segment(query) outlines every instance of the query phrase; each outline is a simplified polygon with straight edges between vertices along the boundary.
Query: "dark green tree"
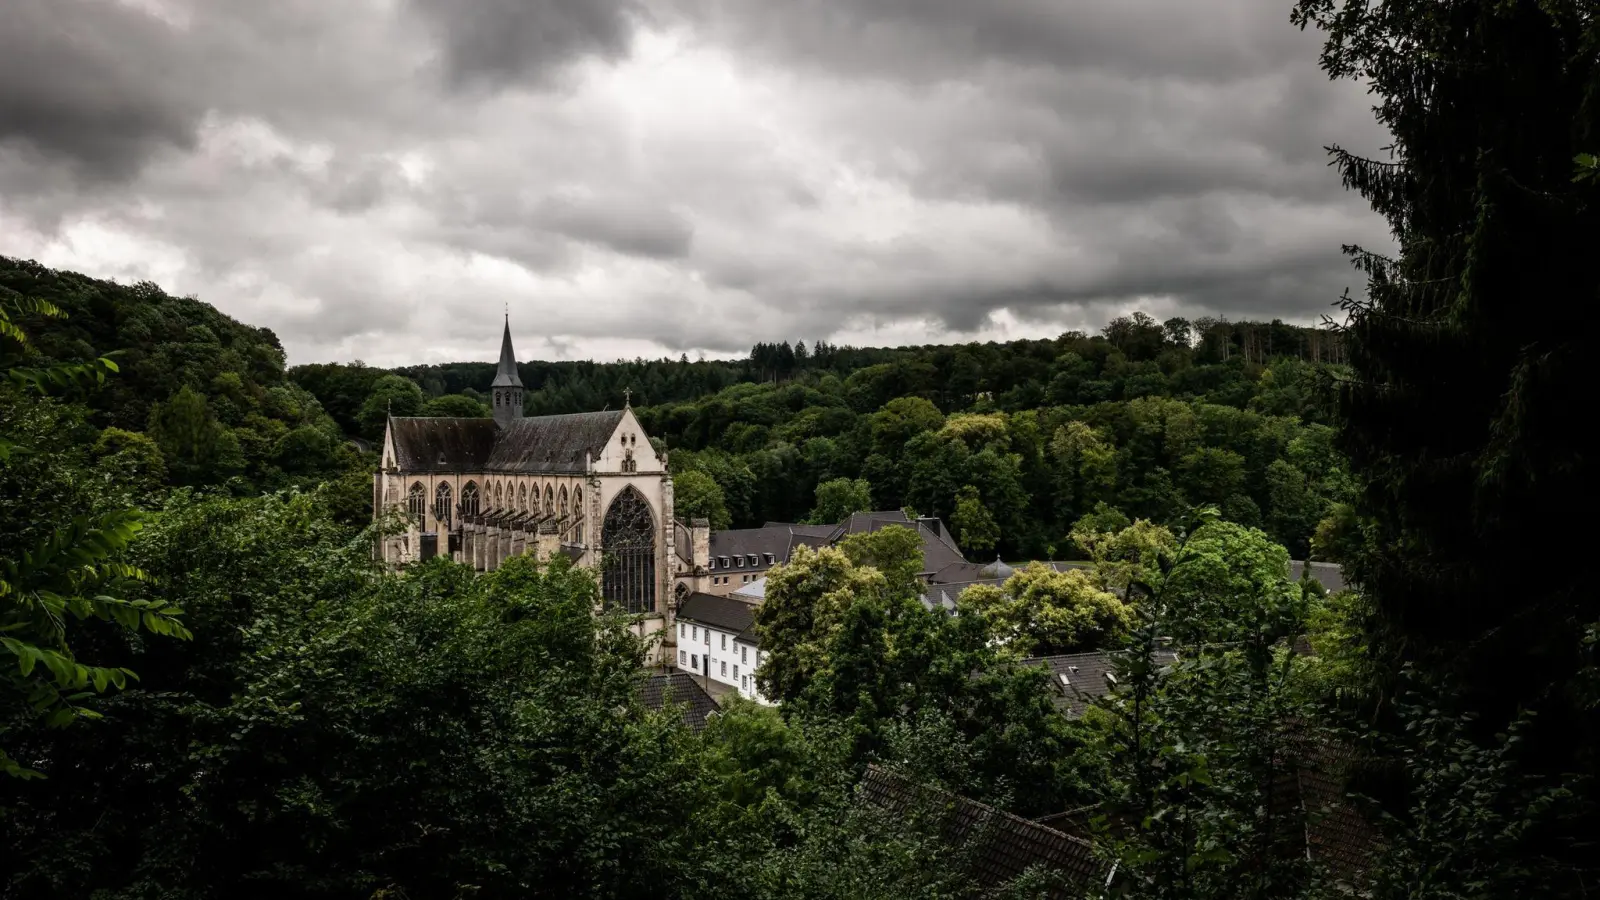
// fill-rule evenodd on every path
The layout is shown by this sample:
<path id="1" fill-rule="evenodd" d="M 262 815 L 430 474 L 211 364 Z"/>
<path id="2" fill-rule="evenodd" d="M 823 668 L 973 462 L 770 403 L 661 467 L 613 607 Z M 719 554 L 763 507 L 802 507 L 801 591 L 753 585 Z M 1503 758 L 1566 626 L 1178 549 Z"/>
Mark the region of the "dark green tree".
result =
<path id="1" fill-rule="evenodd" d="M 1524 710 L 1538 713 L 1521 737 L 1518 778 L 1559 779 L 1593 796 L 1600 713 L 1576 688 L 1595 664 L 1592 626 L 1600 617 L 1600 601 L 1583 566 L 1538 564 L 1550 554 L 1541 526 L 1588 520 L 1598 485 L 1580 410 L 1589 400 L 1587 327 L 1600 284 L 1591 238 L 1600 228 L 1600 185 L 1574 178 L 1574 158 L 1600 145 L 1600 32 L 1596 7 L 1585 0 L 1465 0 L 1442 5 L 1421 0 L 1300 0 L 1294 18 L 1327 32 L 1322 61 L 1331 77 L 1361 79 L 1375 98 L 1378 119 L 1394 137 L 1391 158 L 1370 160 L 1336 147 L 1332 156 L 1347 186 L 1360 192 L 1390 224 L 1399 252 L 1391 257 L 1360 249 L 1350 251 L 1368 280 L 1365 295 L 1345 300 L 1351 375 L 1339 392 L 1340 443 L 1364 483 L 1357 510 L 1372 532 L 1350 573 L 1375 602 L 1370 632 L 1379 700 L 1393 699 L 1406 664 L 1422 676 L 1449 710 L 1476 715 L 1470 736 L 1486 747 Z M 1543 871 L 1544 880 L 1477 883 L 1473 892 L 1579 896 L 1582 881 L 1594 882 L 1596 857 L 1578 828 L 1546 825 L 1498 847 L 1501 872 Z"/>

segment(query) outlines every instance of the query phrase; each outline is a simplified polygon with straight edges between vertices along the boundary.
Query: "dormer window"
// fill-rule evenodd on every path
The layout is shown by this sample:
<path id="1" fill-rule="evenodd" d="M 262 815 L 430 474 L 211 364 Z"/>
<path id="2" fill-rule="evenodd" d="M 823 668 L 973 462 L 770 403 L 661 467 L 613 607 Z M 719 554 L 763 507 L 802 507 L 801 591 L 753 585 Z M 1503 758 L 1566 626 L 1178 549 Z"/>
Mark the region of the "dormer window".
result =
<path id="1" fill-rule="evenodd" d="M 741 555 L 737 555 L 733 557 L 734 565 L 736 567 L 743 567 L 744 563 L 744 557 Z"/>
<path id="2" fill-rule="evenodd" d="M 775 564 L 774 554 L 768 552 L 765 556 L 765 562 L 767 566 L 771 566 Z"/>
<path id="3" fill-rule="evenodd" d="M 720 557 L 720 560 L 722 567 L 726 568 L 730 567 L 730 561 L 728 557 Z"/>

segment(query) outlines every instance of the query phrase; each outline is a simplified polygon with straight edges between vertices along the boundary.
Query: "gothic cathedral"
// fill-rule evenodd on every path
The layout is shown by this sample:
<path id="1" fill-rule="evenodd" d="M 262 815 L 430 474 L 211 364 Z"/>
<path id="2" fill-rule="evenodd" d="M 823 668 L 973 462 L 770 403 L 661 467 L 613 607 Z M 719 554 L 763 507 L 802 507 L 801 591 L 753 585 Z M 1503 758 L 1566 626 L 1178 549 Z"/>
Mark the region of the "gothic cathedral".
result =
<path id="1" fill-rule="evenodd" d="M 675 575 L 694 564 L 681 558 L 701 535 L 689 535 L 685 524 L 674 519 L 672 482 L 665 454 L 656 454 L 627 401 L 621 410 L 534 417 L 523 416 L 523 392 L 507 320 L 497 371 L 491 387 L 493 416 L 486 418 L 389 417 L 383 443 L 381 469 L 375 474 L 375 516 L 392 509 L 402 514 L 406 529 L 381 541 L 382 558 L 393 567 L 444 555 L 487 572 L 511 556 L 531 552 L 543 560 L 558 552 L 599 573 L 603 603 L 655 621 L 640 634 L 660 629 L 668 614 Z"/>

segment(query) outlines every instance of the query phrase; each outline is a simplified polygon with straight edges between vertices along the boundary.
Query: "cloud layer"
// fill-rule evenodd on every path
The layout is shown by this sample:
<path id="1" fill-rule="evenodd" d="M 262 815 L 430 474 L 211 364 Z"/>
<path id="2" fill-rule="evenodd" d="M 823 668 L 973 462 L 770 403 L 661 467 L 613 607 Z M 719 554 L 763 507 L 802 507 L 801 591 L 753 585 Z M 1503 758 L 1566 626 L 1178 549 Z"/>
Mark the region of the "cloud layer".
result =
<path id="1" fill-rule="evenodd" d="M 819 337 L 842 343 L 926 342 L 1057 333 L 1096 326 L 1124 310 L 1314 321 L 1354 278 L 1338 251 L 1343 243 L 1385 244 L 1385 228 L 1325 165 L 1330 142 L 1374 153 L 1384 142 L 1358 85 L 1328 82 L 1316 66 L 1318 36 L 1291 27 L 1286 4 L 1264 0 L 989 0 L 346 0 L 0 0 L 0 252 L 122 280 L 149 278 L 280 333 L 294 362 L 360 358 L 380 364 L 492 357 L 501 309 L 509 307 L 522 356 L 556 358 L 740 352 L 756 341 Z"/>

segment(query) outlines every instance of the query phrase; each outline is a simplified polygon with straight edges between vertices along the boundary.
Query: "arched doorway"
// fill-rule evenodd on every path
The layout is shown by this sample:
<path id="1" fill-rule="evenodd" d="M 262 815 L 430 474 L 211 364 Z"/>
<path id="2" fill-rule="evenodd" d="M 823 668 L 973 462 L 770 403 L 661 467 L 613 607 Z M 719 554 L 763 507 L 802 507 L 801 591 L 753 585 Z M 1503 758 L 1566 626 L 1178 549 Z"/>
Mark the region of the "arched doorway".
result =
<path id="1" fill-rule="evenodd" d="M 628 486 L 612 501 L 603 520 L 601 541 L 603 561 L 602 570 L 602 594 L 607 607 L 618 608 L 631 613 L 653 613 L 656 607 L 656 558 L 654 517 L 646 500 L 635 488 Z"/>

